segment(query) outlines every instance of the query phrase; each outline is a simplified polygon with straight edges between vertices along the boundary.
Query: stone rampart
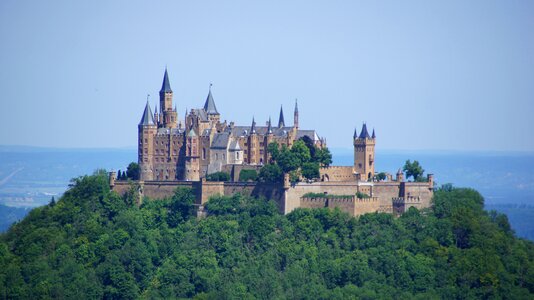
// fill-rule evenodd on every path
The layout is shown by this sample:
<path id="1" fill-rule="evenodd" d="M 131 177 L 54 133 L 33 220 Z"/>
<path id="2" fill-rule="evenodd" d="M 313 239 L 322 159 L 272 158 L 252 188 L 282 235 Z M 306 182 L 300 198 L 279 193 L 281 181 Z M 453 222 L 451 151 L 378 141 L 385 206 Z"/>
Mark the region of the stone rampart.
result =
<path id="1" fill-rule="evenodd" d="M 355 173 L 354 175 L 352 166 L 331 166 L 324 168 L 320 168 L 320 177 L 321 181 L 330 181 L 345 182 L 356 181 Z"/>

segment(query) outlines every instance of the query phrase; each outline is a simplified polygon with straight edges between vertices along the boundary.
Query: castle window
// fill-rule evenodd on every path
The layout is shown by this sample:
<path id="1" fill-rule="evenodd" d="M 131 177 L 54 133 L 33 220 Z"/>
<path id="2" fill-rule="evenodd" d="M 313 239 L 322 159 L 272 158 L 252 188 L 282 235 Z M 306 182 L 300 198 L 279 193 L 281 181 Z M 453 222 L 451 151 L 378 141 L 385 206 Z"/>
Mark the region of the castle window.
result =
<path id="1" fill-rule="evenodd" d="M 206 148 L 203 148 L 203 157 L 202 155 L 203 158 L 201 159 L 205 160 L 206 158 Z"/>
<path id="2" fill-rule="evenodd" d="M 236 151 L 236 159 L 240 160 L 239 159 L 239 155 L 240 156 L 238 151 L 237 153 Z"/>

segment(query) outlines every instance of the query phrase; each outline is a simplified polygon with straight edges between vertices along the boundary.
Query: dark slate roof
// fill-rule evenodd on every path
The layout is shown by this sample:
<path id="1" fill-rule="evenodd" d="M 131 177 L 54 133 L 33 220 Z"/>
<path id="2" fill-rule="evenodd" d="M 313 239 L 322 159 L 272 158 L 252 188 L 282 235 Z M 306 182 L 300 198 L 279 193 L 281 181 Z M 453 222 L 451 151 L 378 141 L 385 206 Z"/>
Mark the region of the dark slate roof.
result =
<path id="1" fill-rule="evenodd" d="M 205 110 L 203 109 L 194 109 L 194 114 L 200 116 L 200 120 L 203 121 L 208 121 L 208 116 Z"/>
<path id="2" fill-rule="evenodd" d="M 211 91 L 211 89 L 210 87 L 209 93 L 207 97 L 204 105 L 204 109 L 207 113 L 208 114 L 219 114 L 218 112 L 215 104 L 213 98 Z"/>
<path id="3" fill-rule="evenodd" d="M 266 133 L 268 134 L 272 134 L 273 133 L 272 130 L 271 122 L 271 118 L 269 117 L 268 125 Z"/>
<path id="4" fill-rule="evenodd" d="M 374 140 L 376 138 L 375 131 L 373 127 L 372 136 L 371 136 Z"/>
<path id="5" fill-rule="evenodd" d="M 284 117 L 283 113 L 283 109 L 282 106 L 281 106 L 279 118 L 278 126 L 279 128 L 284 127 L 285 127 Z"/>
<path id="6" fill-rule="evenodd" d="M 169 81 L 167 69 L 165 69 L 164 77 L 162 85 L 160 92 L 168 93 L 166 92 L 172 92 Z"/>
<path id="7" fill-rule="evenodd" d="M 299 139 L 305 136 L 308 136 L 311 140 L 315 142 L 315 141 L 319 140 L 319 138 L 315 131 L 316 130 L 298 130 L 297 135 L 297 139 Z"/>
<path id="8" fill-rule="evenodd" d="M 359 138 L 370 138 L 370 136 L 368 132 L 366 124 L 364 122 L 362 130 L 360 134 Z"/>
<path id="9" fill-rule="evenodd" d="M 184 129 L 176 128 L 160 128 L 157 130 L 157 134 L 160 135 L 166 135 L 171 134 L 176 135 L 180 135 L 184 133 Z"/>
<path id="10" fill-rule="evenodd" d="M 224 132 L 229 132 L 233 136 L 245 136 L 250 134 L 251 127 L 247 126 L 235 126 L 232 128 L 229 127 L 225 128 Z M 315 130 L 298 130 L 296 138 L 298 139 L 307 135 L 314 141 L 320 140 Z M 287 133 L 293 130 L 293 127 L 282 127 L 280 128 L 271 128 L 273 136 L 278 137 L 282 137 L 287 136 Z M 255 129 L 257 135 L 263 136 L 267 135 L 269 126 L 257 126 L 256 124 Z"/>
<path id="11" fill-rule="evenodd" d="M 148 101 L 147 101 L 142 118 L 139 124 L 140 125 L 155 125 L 155 124 L 152 112 L 149 104 Z"/>
<path id="12" fill-rule="evenodd" d="M 295 99 L 295 108 L 294 112 L 297 113 L 298 113 L 298 108 L 297 99 Z"/>
<path id="13" fill-rule="evenodd" d="M 355 140 L 358 136 L 357 128 L 355 127 L 353 137 Z"/>
<path id="14" fill-rule="evenodd" d="M 215 134 L 211 145 L 211 148 L 216 149 L 227 149 L 230 135 L 228 132 L 222 132 L 224 133 L 219 133 Z"/>
<path id="15" fill-rule="evenodd" d="M 241 149 L 241 148 L 238 141 L 236 140 L 235 140 L 231 142 L 229 148 L 230 151 L 240 151 Z"/>

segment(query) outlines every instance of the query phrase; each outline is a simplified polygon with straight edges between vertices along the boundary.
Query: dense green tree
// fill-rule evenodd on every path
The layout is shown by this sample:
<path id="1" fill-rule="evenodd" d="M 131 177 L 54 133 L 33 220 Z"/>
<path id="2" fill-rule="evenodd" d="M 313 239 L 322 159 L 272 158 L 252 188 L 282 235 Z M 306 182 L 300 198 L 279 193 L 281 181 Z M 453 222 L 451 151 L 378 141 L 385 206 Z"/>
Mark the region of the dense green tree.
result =
<path id="1" fill-rule="evenodd" d="M 229 176 L 231 175 L 226 172 L 216 172 L 209 174 L 206 176 L 206 180 L 209 181 L 230 181 L 231 177 Z"/>
<path id="2" fill-rule="evenodd" d="M 412 162 L 408 159 L 403 167 L 403 171 L 406 172 L 406 178 L 413 177 L 414 181 L 419 181 L 424 180 L 423 176 L 424 170 L 420 165 L 418 161 L 416 160 Z"/>
<path id="3" fill-rule="evenodd" d="M 328 148 L 326 147 L 322 147 L 324 148 L 316 148 L 315 155 L 313 160 L 318 163 L 323 167 L 327 167 L 331 165 L 332 163 L 332 155 Z"/>
<path id="4" fill-rule="evenodd" d="M 300 166 L 305 163 L 310 161 L 311 159 L 310 150 L 302 140 L 298 140 L 296 141 L 295 141 L 290 150 L 294 155 L 295 159 L 298 161 L 298 165 Z"/>
<path id="5" fill-rule="evenodd" d="M 258 174 L 256 170 L 252 169 L 242 169 L 239 174 L 239 181 L 256 181 L 258 178 Z"/>
<path id="6" fill-rule="evenodd" d="M 336 209 L 297 209 L 286 215 L 279 214 L 277 204 L 272 201 L 241 195 L 212 197 L 205 206 L 208 217 L 197 219 L 194 215 L 194 195 L 192 189 L 178 189 L 171 198 L 154 201 L 146 198 L 140 206 L 135 205 L 135 193 L 122 197 L 110 191 L 106 174 L 100 171 L 91 176 L 83 176 L 73 180 L 73 185 L 53 206 L 48 205 L 34 209 L 21 221 L 0 236 L 0 299 L 79 298 L 131 299 L 144 298 L 187 298 L 208 299 L 231 298 L 382 299 L 473 299 L 531 299 L 534 293 L 534 243 L 516 238 L 505 215 L 484 211 L 484 199 L 474 190 L 449 187 L 436 189 L 432 208 L 421 210 L 412 207 L 399 218 L 383 213 L 373 213 L 354 218 Z"/>
<path id="7" fill-rule="evenodd" d="M 260 170 L 258 179 L 263 182 L 282 182 L 283 180 L 283 172 L 281 168 L 276 164 L 265 164 Z"/>
<path id="8" fill-rule="evenodd" d="M 271 156 L 271 163 L 277 160 L 280 152 L 279 145 L 277 142 L 271 142 L 268 146 L 267 150 L 268 152 Z"/>
<path id="9" fill-rule="evenodd" d="M 134 162 L 132 162 L 128 165 L 126 173 L 127 174 L 127 178 L 134 180 L 139 180 L 140 176 L 140 169 L 138 164 Z"/>
<path id="10" fill-rule="evenodd" d="M 315 179 L 320 177 L 319 165 L 317 163 L 313 162 L 307 162 L 302 164 L 301 171 L 303 177 L 307 179 Z"/>
<path id="11" fill-rule="evenodd" d="M 298 169 L 300 165 L 300 161 L 296 154 L 288 149 L 287 146 L 283 145 L 277 158 L 276 162 L 282 169 L 284 173 L 288 173 L 290 172 Z"/>

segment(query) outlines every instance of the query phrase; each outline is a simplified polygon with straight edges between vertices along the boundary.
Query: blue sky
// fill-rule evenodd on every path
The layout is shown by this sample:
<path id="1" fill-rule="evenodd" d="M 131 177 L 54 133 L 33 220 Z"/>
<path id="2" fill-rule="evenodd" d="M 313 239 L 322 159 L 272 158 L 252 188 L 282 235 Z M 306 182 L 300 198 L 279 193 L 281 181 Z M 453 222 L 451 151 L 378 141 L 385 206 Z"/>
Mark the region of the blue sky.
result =
<path id="1" fill-rule="evenodd" d="M 534 1 L 179 1 L 19 1 L 5 0 L 0 2 L 0 100 L 3 108 L 0 112 L 0 144 L 69 147 L 116 147 L 135 146 L 137 137 L 137 127 L 148 93 L 155 105 L 165 66 L 168 70 L 180 117 L 187 108 L 202 106 L 211 82 L 215 101 L 223 119 L 249 125 L 253 116 L 262 124 L 271 116 L 276 120 L 281 103 L 291 124 L 295 97 L 299 99 L 301 128 L 316 128 L 320 135 L 326 137 L 330 147 L 349 149 L 354 128 L 365 122 L 377 131 L 377 148 L 415 150 L 503 150 L 534 151 L 534 33 Z"/>

